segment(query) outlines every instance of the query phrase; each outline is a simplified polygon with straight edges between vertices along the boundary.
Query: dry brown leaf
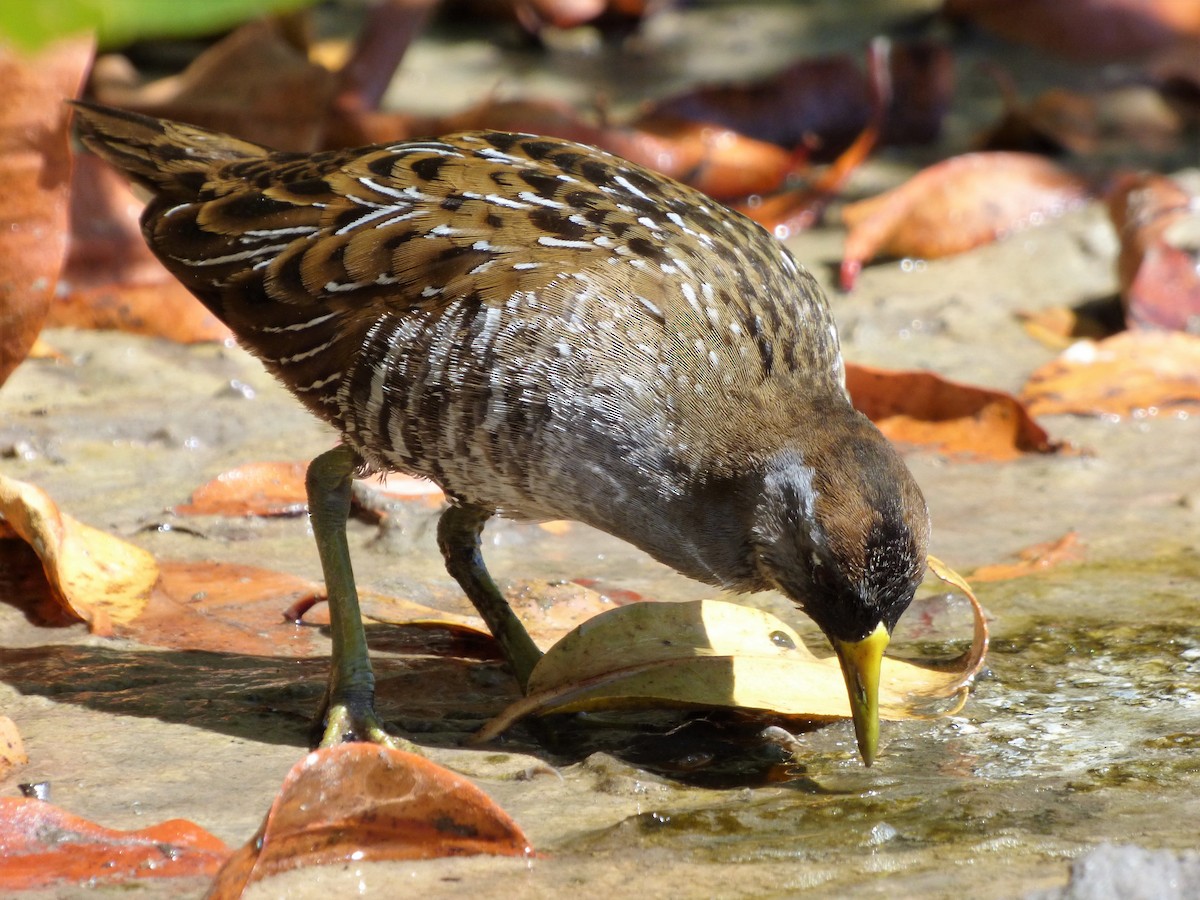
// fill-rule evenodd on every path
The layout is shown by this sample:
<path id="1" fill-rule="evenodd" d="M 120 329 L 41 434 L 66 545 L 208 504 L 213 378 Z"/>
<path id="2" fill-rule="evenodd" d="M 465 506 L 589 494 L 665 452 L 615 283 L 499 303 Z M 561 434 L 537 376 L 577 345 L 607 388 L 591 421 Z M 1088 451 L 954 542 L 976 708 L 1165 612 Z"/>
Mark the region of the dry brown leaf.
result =
<path id="1" fill-rule="evenodd" d="M 0 810 L 0 888 L 7 893 L 69 884 L 94 886 L 130 882 L 146 878 L 176 878 L 213 875 L 229 856 L 229 848 L 219 839 L 193 823 L 177 819 L 136 831 L 113 830 L 96 824 L 40 800 L 1 797 Z"/>
<path id="2" fill-rule="evenodd" d="M 872 420 L 889 439 L 897 443 L 928 447 L 943 453 L 984 459 L 1007 460 L 1026 452 L 1054 452 L 1062 447 L 1051 440 L 1017 399 L 1006 393 L 948 381 L 933 373 L 924 371 L 894 372 L 850 364 L 846 368 L 846 385 L 855 406 Z"/>
<path id="3" fill-rule="evenodd" d="M 1200 337 L 1181 333 L 1144 331 L 1122 333 L 1100 341 L 1081 341 L 1073 345 L 1058 358 L 1034 371 L 1020 396 L 1033 415 L 1071 414 L 1105 416 L 1116 418 L 1194 411 L 1200 404 Z"/>
<path id="4" fill-rule="evenodd" d="M 91 38 L 59 40 L 30 57 L 0 43 L 0 184 L 4 187 L 0 206 L 0 384 L 4 383 L 28 352 L 41 329 L 65 259 L 70 168 L 68 109 L 62 101 L 75 97 L 92 55 Z"/>
<path id="5" fill-rule="evenodd" d="M 721 601 L 708 600 L 677 603 L 639 603 L 618 607 L 584 622 L 548 650 L 531 673 L 527 696 L 511 705 L 473 737 L 474 744 L 491 740 L 525 715 L 588 710 L 671 706 L 690 708 L 736 708 L 807 719 L 850 718 L 850 708 L 840 664 L 835 657 L 818 659 L 807 649 L 796 632 L 776 617 L 758 609 Z M 880 717 L 891 720 L 951 714 L 961 707 L 972 680 L 982 667 L 988 644 L 987 620 L 968 584 L 936 559 L 929 558 L 934 574 L 966 593 L 975 612 L 973 646 L 950 668 L 929 669 L 885 657 L 880 682 Z"/>
<path id="6" fill-rule="evenodd" d="M 61 511 L 47 494 L 33 485 L 0 475 L 0 515 L 18 536 L 36 551 L 56 601 L 75 618 L 87 622 L 92 633 L 110 635 L 114 623 L 123 624 L 130 622 L 140 614 L 158 577 L 158 568 L 153 556 L 140 548 L 79 522 Z"/>
<path id="7" fill-rule="evenodd" d="M 258 833 L 229 859 L 218 875 L 208 895 L 209 900 L 231 900 L 240 896 L 247 886 L 277 873 L 303 867 L 389 860 L 407 860 L 481 854 L 527 857 L 532 853 L 528 840 L 513 820 L 482 791 L 465 778 L 416 755 L 365 743 L 350 743 L 310 753 L 289 772 Z"/>
<path id="8" fill-rule="evenodd" d="M 707 85 L 655 102 L 651 113 L 722 126 L 747 137 L 789 148 L 810 147 L 819 160 L 832 160 L 848 148 L 877 117 L 877 99 L 872 77 L 858 59 L 845 54 L 804 59 L 765 79 L 745 85 Z M 892 42 L 885 63 L 891 94 L 880 123 L 881 141 L 886 144 L 926 143 L 936 139 L 953 90 L 954 61 L 946 47 L 929 41 Z"/>
<path id="9" fill-rule="evenodd" d="M 269 20 L 258 20 L 244 25 L 202 53 L 182 74 L 137 87 L 120 80 L 95 79 L 92 86 L 98 101 L 160 117 L 180 120 L 282 150 L 310 152 L 321 147 L 336 83 L 334 74 L 311 61 L 286 38 L 280 26 Z"/>
<path id="10" fill-rule="evenodd" d="M 841 286 L 848 291 L 852 287 L 862 266 L 876 256 L 938 258 L 962 252 L 1061 215 L 1090 197 L 1086 183 L 1044 158 L 1030 154 L 1001 152 L 980 152 L 953 157 L 923 170 L 898 187 L 878 196 L 845 206 L 842 217 L 848 228 L 841 271 Z"/>
<path id="11" fill-rule="evenodd" d="M 1197 212 L 1197 198 L 1166 176 L 1151 173 L 1124 177 L 1108 196 L 1109 212 L 1121 242 L 1118 264 L 1118 277 L 1128 322 L 1135 327 L 1159 328 L 1200 333 L 1200 245 L 1200 216 Z"/>
<path id="12" fill-rule="evenodd" d="M 1078 532 L 1072 531 L 1055 540 L 1036 544 L 1018 551 L 1018 562 L 987 565 L 975 570 L 971 575 L 971 580 L 975 582 L 986 582 L 1015 579 L 1046 570 L 1062 564 L 1081 561 L 1083 554 Z"/>

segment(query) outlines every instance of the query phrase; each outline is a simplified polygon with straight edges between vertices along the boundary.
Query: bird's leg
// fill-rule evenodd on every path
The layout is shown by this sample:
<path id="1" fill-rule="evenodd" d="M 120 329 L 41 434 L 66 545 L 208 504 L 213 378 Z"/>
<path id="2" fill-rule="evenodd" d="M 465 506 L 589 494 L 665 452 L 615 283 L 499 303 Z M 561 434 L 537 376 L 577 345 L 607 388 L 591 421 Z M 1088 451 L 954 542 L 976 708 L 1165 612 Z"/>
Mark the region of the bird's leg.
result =
<path id="1" fill-rule="evenodd" d="M 388 733 L 374 711 L 374 681 L 350 558 L 346 528 L 350 510 L 352 478 L 361 460 L 350 447 L 340 446 L 316 457 L 307 470 L 306 485 L 310 518 L 324 575 L 331 620 L 332 653 L 330 678 L 322 706 L 314 722 L 314 730 L 320 733 L 319 746 L 326 747 L 349 741 L 371 741 L 400 749 L 412 749 L 411 744 Z"/>
<path id="2" fill-rule="evenodd" d="M 438 543 L 445 559 L 447 570 L 458 582 L 500 645 L 502 651 L 524 694 L 531 672 L 542 654 L 487 571 L 481 552 L 480 537 L 484 525 L 493 513 L 483 507 L 468 504 L 450 506 L 441 516 L 438 527 Z"/>

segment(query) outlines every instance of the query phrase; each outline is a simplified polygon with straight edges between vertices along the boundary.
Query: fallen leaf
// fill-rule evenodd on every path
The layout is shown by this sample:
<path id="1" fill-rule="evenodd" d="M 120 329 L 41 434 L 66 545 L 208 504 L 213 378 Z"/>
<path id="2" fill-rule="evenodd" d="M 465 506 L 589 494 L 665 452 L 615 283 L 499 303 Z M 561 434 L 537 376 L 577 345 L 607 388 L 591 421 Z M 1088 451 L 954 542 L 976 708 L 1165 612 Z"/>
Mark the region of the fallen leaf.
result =
<path id="1" fill-rule="evenodd" d="M 922 371 L 895 372 L 851 364 L 846 366 L 846 386 L 855 407 L 874 422 L 889 439 L 897 443 L 928 447 L 946 454 L 1007 461 L 1027 452 L 1049 453 L 1061 449 L 1031 417 L 1020 401 L 1006 393 L 945 380 L 934 373 Z"/>
<path id="2" fill-rule="evenodd" d="M 0 211 L 0 384 L 4 383 L 15 368 L 24 359 L 42 327 L 65 258 L 70 168 L 68 109 L 62 101 L 75 96 L 92 56 L 91 38 L 74 38 L 57 41 L 30 57 L 0 43 L 0 183 L 5 186 Z"/>
<path id="3" fill-rule="evenodd" d="M 548 650 L 531 673 L 527 696 L 508 707 L 472 738 L 473 743 L 490 741 L 526 715 L 601 709 L 659 707 L 734 708 L 808 719 L 850 718 L 850 709 L 842 671 L 836 657 L 816 658 L 790 626 L 765 611 L 722 601 L 708 600 L 673 603 L 637 603 L 615 608 L 583 623 Z M 951 666 L 932 669 L 885 657 L 880 684 L 880 717 L 891 720 L 951 714 L 963 705 L 969 686 L 983 664 L 988 642 L 986 619 L 967 583 L 932 557 L 929 564 L 935 575 L 967 593 L 975 613 L 973 646 Z"/>
<path id="4" fill-rule="evenodd" d="M 299 657 L 318 655 L 328 651 L 314 628 L 301 628 L 284 617 L 285 609 L 299 597 L 323 593 L 323 586 L 292 575 L 234 563 L 165 561 L 159 563 L 160 577 L 139 616 L 115 629 L 119 634 L 153 646 L 254 656 Z"/>
<path id="5" fill-rule="evenodd" d="M 1169 45 L 1186 36 L 1200 36 L 1200 6 L 1192 0 L 944 0 L 943 13 L 952 19 L 971 22 L 1001 36 L 1079 61 L 1104 62 L 1140 55 Z"/>
<path id="6" fill-rule="evenodd" d="M 66 264 L 47 318 L 47 326 L 121 330 L 186 343 L 229 339 L 231 332 L 181 285 L 150 252 L 141 233 L 140 214 L 145 204 L 134 195 L 126 179 L 94 155 L 76 155 L 71 190 L 70 236 Z"/>
<path id="7" fill-rule="evenodd" d="M 878 196 L 848 205 L 843 210 L 843 219 L 848 228 L 841 271 L 842 289 L 851 289 L 863 264 L 880 254 L 896 257 L 937 258 L 963 252 L 1060 215 L 1088 199 L 1089 191 L 1083 180 L 1039 156 L 1019 153 L 993 152 L 959 155 L 926 168 L 898 187 Z"/>
<path id="8" fill-rule="evenodd" d="M 570 104 L 549 100 L 500 101 L 489 99 L 471 109 L 419 125 L 417 131 L 432 133 L 487 129 L 549 135 L 598 147 L 687 183 L 718 199 L 770 192 L 778 188 L 797 164 L 794 153 L 773 144 L 750 138 L 724 126 L 656 113 L 647 113 L 627 125 L 597 125 L 584 119 Z"/>
<path id="9" fill-rule="evenodd" d="M 0 779 L 7 777 L 13 770 L 27 763 L 28 759 L 19 731 L 14 721 L 6 716 L 0 715 Z M 0 846 L 4 846 L 1 839 Z"/>
<path id="10" fill-rule="evenodd" d="M 188 503 L 175 506 L 172 511 L 178 515 L 259 516 L 263 517 L 303 515 L 307 509 L 306 475 L 308 463 L 299 461 L 249 463 L 224 472 L 195 490 Z M 426 479 L 399 473 L 388 473 L 385 477 L 356 480 L 352 501 L 362 512 L 378 512 L 379 499 L 417 501 L 436 507 L 445 501 L 440 487 Z"/>
<path id="11" fill-rule="evenodd" d="M 1037 369 L 1022 390 L 1021 397 L 1032 415 L 1077 414 L 1121 418 L 1195 411 L 1200 404 L 1200 337 L 1176 332 L 1123 332 L 1101 341 L 1080 341 L 1070 347 L 1057 359 Z"/>
<path id="12" fill-rule="evenodd" d="M 748 137 L 790 148 L 808 145 L 819 160 L 831 160 L 845 150 L 877 116 L 871 80 L 857 60 L 843 54 L 802 60 L 768 78 L 746 85 L 702 87 L 656 102 L 647 113 L 687 119 L 722 126 Z M 953 87 L 953 60 L 947 48 L 930 42 L 893 43 L 887 58 L 892 97 L 883 117 L 881 136 L 884 143 L 927 143 L 937 138 Z"/>
<path id="13" fill-rule="evenodd" d="M 1122 327 L 1110 327 L 1105 318 L 1088 314 L 1078 309 L 1063 307 L 1051 307 L 1029 312 L 1018 311 L 1016 315 L 1028 335 L 1051 349 L 1062 350 L 1082 338 L 1099 339 L 1111 335 Z"/>
<path id="14" fill-rule="evenodd" d="M 598 145 L 622 157 L 649 167 L 687 184 L 716 199 L 737 198 L 776 191 L 797 166 L 797 154 L 776 145 L 750 137 L 718 124 L 684 119 L 657 113 L 643 116 L 626 127 L 608 127 L 601 133 Z"/>
<path id="15" fill-rule="evenodd" d="M 1151 173 L 1128 176 L 1120 180 L 1108 196 L 1109 213 L 1121 241 L 1117 267 L 1120 286 L 1128 321 L 1132 327 L 1159 328 L 1200 333 L 1200 215 L 1197 211 L 1197 198 L 1173 180 L 1161 175 Z"/>
<path id="16" fill-rule="evenodd" d="M 176 878 L 213 875 L 229 856 L 229 848 L 213 835 L 193 823 L 176 818 L 135 832 L 105 828 L 41 800 L 0 797 L 0 888 L 9 891 L 29 890 L 63 884 L 94 885 L 131 882 L 144 878 Z"/>
<path id="17" fill-rule="evenodd" d="M 174 507 L 173 512 L 179 515 L 272 516 L 293 516 L 305 514 L 307 507 L 307 496 L 305 484 L 307 464 L 302 462 L 254 462 L 224 472 L 194 491 L 188 503 Z"/>
<path id="18" fill-rule="evenodd" d="M 970 575 L 973 582 L 987 582 L 1013 579 L 1036 573 L 1066 563 L 1076 562 L 1082 560 L 1082 550 L 1078 532 L 1070 531 L 1058 539 L 1033 545 L 1018 552 L 1018 562 L 987 565 L 977 569 Z"/>
<path id="19" fill-rule="evenodd" d="M 336 86 L 335 74 L 312 62 L 288 40 L 278 23 L 265 19 L 247 23 L 204 51 L 181 74 L 148 84 L 131 86 L 120 81 L 95 80 L 92 85 L 97 101 L 152 115 L 183 121 L 282 150 L 310 152 L 321 148 Z"/>
<path id="20" fill-rule="evenodd" d="M 349 743 L 308 753 L 288 774 L 258 833 L 230 858 L 217 877 L 207 897 L 211 900 L 240 897 L 246 887 L 275 874 L 300 867 L 483 854 L 526 857 L 532 853 L 529 842 L 515 822 L 478 788 L 463 777 L 414 754 L 365 743 Z"/>
<path id="21" fill-rule="evenodd" d="M 37 552 L 56 601 L 75 618 L 87 622 L 92 633 L 107 635 L 112 632 L 113 623 L 126 624 L 141 612 L 158 577 L 158 568 L 153 557 L 144 550 L 82 523 L 61 511 L 47 494 L 33 485 L 0 475 L 0 515 L 18 536 Z"/>

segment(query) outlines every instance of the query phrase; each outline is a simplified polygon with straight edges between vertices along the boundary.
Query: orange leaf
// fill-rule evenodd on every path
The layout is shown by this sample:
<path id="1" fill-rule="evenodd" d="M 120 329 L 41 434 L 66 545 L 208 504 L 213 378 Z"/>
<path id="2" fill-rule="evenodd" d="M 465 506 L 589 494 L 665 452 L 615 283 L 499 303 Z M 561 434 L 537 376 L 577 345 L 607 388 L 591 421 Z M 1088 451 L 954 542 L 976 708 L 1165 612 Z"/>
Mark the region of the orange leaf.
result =
<path id="1" fill-rule="evenodd" d="M 1123 332 L 1101 341 L 1081 341 L 1073 345 L 1058 358 L 1034 371 L 1020 395 L 1033 415 L 1073 414 L 1108 416 L 1115 418 L 1194 410 L 1200 405 L 1200 337 L 1176 332 L 1145 332 Z"/>
<path id="2" fill-rule="evenodd" d="M 842 288 L 850 290 L 863 264 L 879 254 L 900 257 L 936 258 L 963 252 L 1063 213 L 1087 199 L 1089 192 L 1082 180 L 1041 157 L 1023 153 L 993 152 L 960 155 L 926 168 L 898 187 L 878 196 L 844 207 L 843 220 L 849 228 L 841 271 Z"/>
<path id="3" fill-rule="evenodd" d="M 28 890 L 63 883 L 90 884 L 126 882 L 141 878 L 211 876 L 228 857 L 230 851 L 222 841 L 190 821 L 175 819 L 136 832 L 107 829 L 41 800 L 0 797 L 0 888 L 9 891 Z"/>
<path id="4" fill-rule="evenodd" d="M 1026 452 L 1052 452 L 1060 448 L 1033 420 L 1019 401 L 1006 393 L 948 381 L 930 372 L 893 372 L 854 365 L 846 365 L 846 384 L 855 407 L 872 419 L 889 439 L 898 443 L 926 446 L 948 454 L 963 454 L 982 459 L 1007 460 Z"/>
<path id="5" fill-rule="evenodd" d="M 283 617 L 284 610 L 299 597 L 323 592 L 323 587 L 302 578 L 268 570 L 229 563 L 168 561 L 160 563 L 160 577 L 140 616 L 117 629 L 120 634 L 154 646 L 255 656 L 302 657 L 325 652 L 325 646 L 316 644 L 315 628 L 300 628 Z"/>
<path id="6" fill-rule="evenodd" d="M 364 861 L 427 859 L 448 856 L 488 854 L 524 857 L 532 852 L 526 837 L 511 818 L 470 781 L 417 755 L 364 743 L 350 743 L 312 752 L 290 771 L 258 833 L 229 859 L 218 875 L 209 895 L 210 900 L 239 897 L 247 885 L 294 868 Z"/>
<path id="7" fill-rule="evenodd" d="M 1173 180 L 1157 174 L 1145 174 L 1123 178 L 1108 196 L 1109 212 L 1121 241 L 1118 274 L 1127 317 L 1131 325 L 1187 331 L 1200 330 L 1200 277 L 1195 249 L 1185 249 L 1173 243 L 1173 233 L 1200 224 L 1195 208 L 1196 199 Z"/>
<path id="8" fill-rule="evenodd" d="M 176 506 L 172 511 L 179 515 L 270 516 L 302 515 L 307 509 L 306 475 L 307 463 L 291 461 L 249 463 L 222 473 L 193 492 L 189 503 Z M 376 494 L 391 500 L 417 500 L 435 507 L 444 501 L 444 495 L 437 485 L 424 478 L 393 472 L 382 478 L 363 479 L 355 484 L 365 488 L 365 497 L 357 491 L 352 499 L 357 507 L 370 506 L 371 495 Z"/>
<path id="9" fill-rule="evenodd" d="M 693 121 L 660 114 L 642 117 L 627 128 L 604 130 L 603 146 L 624 157 L 648 166 L 684 182 L 717 199 L 724 199 L 771 192 L 779 188 L 795 164 L 794 155 L 777 145 L 752 138 L 717 124 Z"/>
<path id="10" fill-rule="evenodd" d="M 25 357 L 42 327 L 65 257 L 70 163 L 67 108 L 62 101 L 75 96 L 92 56 L 92 40 L 79 38 L 58 41 L 30 58 L 0 43 L 0 184 L 4 185 L 0 214 L 0 385 Z"/>
<path id="11" fill-rule="evenodd" d="M 981 582 L 1007 580 L 1022 577 L 1042 571 L 1064 563 L 1079 561 L 1082 555 L 1078 532 L 1071 531 L 1056 540 L 1035 544 L 1018 552 L 1018 562 L 982 566 L 971 574 L 971 581 Z"/>
<path id="12" fill-rule="evenodd" d="M 180 515 L 285 516 L 304 514 L 307 507 L 305 480 L 307 465 L 301 462 L 256 462 L 243 465 L 223 473 L 194 491 L 189 503 L 175 507 L 173 511 Z"/>

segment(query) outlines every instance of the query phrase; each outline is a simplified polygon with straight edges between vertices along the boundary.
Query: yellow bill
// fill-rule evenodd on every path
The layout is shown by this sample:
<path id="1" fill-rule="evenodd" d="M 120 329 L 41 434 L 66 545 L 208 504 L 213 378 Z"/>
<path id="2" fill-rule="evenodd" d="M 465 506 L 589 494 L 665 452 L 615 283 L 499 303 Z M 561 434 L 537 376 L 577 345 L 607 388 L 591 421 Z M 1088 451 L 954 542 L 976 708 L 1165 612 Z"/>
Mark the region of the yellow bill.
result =
<path id="1" fill-rule="evenodd" d="M 879 732 L 879 686 L 883 655 L 890 639 L 889 633 L 881 622 L 872 633 L 862 640 L 855 642 L 832 641 L 839 660 L 848 691 L 853 724 L 859 751 L 865 765 L 870 766 L 877 755 Z"/>

